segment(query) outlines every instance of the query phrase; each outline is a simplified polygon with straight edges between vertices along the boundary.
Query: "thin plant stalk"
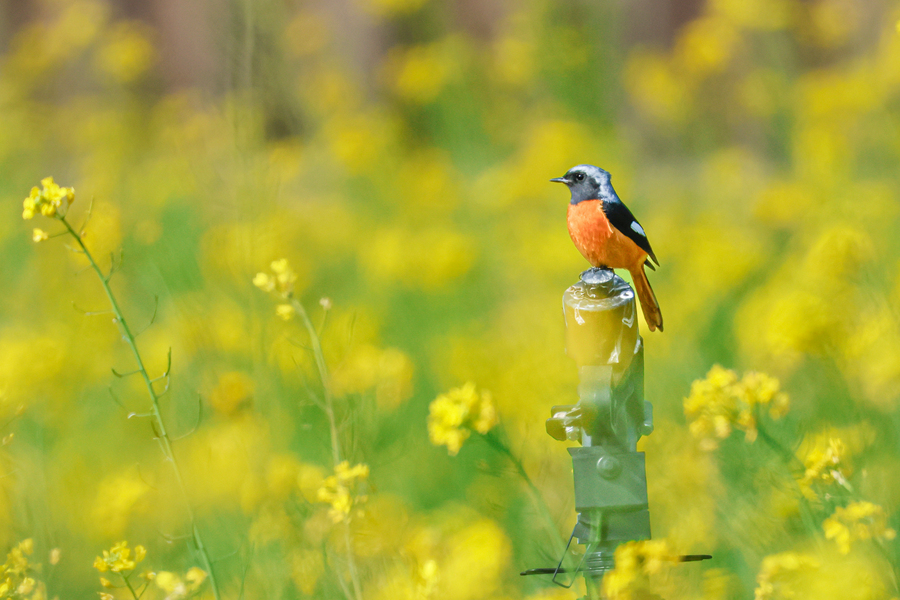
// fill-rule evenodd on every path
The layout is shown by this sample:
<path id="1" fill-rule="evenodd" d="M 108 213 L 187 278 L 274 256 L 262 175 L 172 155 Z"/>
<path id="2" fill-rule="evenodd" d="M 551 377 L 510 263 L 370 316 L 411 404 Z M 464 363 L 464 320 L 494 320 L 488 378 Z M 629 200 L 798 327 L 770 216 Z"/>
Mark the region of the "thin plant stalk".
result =
<path id="1" fill-rule="evenodd" d="M 533 503 L 548 527 L 548 532 L 557 551 L 561 551 L 563 547 L 557 536 L 552 534 L 557 532 L 557 526 L 544 499 L 540 491 L 531 479 L 521 461 L 504 442 L 491 431 L 481 436 L 488 444 L 508 458 L 515 468 L 519 475 L 526 484 L 531 494 Z"/>
<path id="2" fill-rule="evenodd" d="M 322 407 L 329 421 L 332 453 L 334 466 L 338 465 L 342 460 L 332 396 L 330 388 L 330 377 L 319 337 L 302 303 L 292 296 L 288 297 L 294 310 L 300 317 L 310 337 L 313 353 L 323 390 L 324 401 Z"/>
<path id="3" fill-rule="evenodd" d="M 292 294 L 287 297 L 295 311 L 300 317 L 308 333 L 319 376 L 323 389 L 324 401 L 321 405 L 329 421 L 332 455 L 333 462 L 335 467 L 342 462 L 342 456 L 334 408 L 333 397 L 330 388 L 330 377 L 318 334 L 304 306 Z M 346 546 L 348 568 L 355 598 L 357 600 L 362 600 L 362 594 L 360 581 L 352 550 L 349 522 L 344 522 L 344 538 Z"/>
<path id="4" fill-rule="evenodd" d="M 817 523 L 822 519 L 817 519 L 812 506 L 800 487 L 792 467 L 805 469 L 803 462 L 792 452 L 784 446 L 776 439 L 761 425 L 757 410 L 757 430 L 758 438 L 768 445 L 781 459 L 790 479 L 794 484 L 799 499 L 798 503 L 801 519 L 811 534 L 821 539 L 821 531 Z"/>
<path id="5" fill-rule="evenodd" d="M 213 571 L 212 563 L 206 546 L 202 538 L 188 494 L 183 475 L 173 451 L 172 442 L 165 425 L 161 412 L 159 398 L 136 343 L 136 339 L 129 326 L 109 285 L 109 277 L 104 274 L 85 245 L 80 234 L 74 230 L 65 217 L 59 216 L 60 220 L 77 243 L 81 251 L 88 260 L 91 267 L 97 275 L 105 292 L 124 338 L 131 350 L 138 366 L 138 371 L 145 384 L 151 403 L 151 413 L 157 427 L 157 437 L 166 460 L 170 462 L 189 519 L 192 539 L 202 559 L 209 578 L 210 584 L 215 600 L 220 600 L 220 594 L 217 580 Z"/>
<path id="6" fill-rule="evenodd" d="M 123 574 L 123 580 L 126 586 L 130 592 L 134 600 L 140 600 L 141 594 L 139 595 L 129 580 L 127 575 Z"/>

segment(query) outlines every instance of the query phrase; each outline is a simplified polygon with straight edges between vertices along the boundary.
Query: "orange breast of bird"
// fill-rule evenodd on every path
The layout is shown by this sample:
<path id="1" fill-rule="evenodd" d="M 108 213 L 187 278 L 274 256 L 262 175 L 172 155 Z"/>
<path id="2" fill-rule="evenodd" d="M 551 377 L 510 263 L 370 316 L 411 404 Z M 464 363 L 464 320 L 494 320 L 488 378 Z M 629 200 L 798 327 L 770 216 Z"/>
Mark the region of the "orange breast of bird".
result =
<path id="1" fill-rule="evenodd" d="M 625 268 L 632 269 L 643 264 L 647 257 L 646 253 L 633 241 L 613 227 L 603 212 L 601 200 L 588 200 L 569 205 L 567 215 L 568 230 L 575 246 L 593 267 Z"/>

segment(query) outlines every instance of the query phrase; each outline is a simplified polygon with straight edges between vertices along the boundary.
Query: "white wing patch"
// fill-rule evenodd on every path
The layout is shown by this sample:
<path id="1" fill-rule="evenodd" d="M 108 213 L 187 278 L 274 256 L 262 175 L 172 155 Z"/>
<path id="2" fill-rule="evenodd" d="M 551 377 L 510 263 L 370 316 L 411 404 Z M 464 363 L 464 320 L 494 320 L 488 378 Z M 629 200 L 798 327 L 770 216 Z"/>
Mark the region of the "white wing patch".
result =
<path id="1" fill-rule="evenodd" d="M 637 221 L 633 221 L 631 224 L 631 229 L 640 235 L 646 238 L 646 234 L 641 226 Z"/>

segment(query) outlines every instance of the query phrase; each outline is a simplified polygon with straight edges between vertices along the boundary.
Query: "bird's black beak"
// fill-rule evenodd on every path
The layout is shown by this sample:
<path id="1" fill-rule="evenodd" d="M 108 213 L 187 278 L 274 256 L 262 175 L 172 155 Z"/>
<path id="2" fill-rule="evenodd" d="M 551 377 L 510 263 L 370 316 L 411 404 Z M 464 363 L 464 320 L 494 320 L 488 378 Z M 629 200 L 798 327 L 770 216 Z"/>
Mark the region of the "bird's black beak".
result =
<path id="1" fill-rule="evenodd" d="M 565 177 L 557 177 L 559 178 L 555 178 L 548 180 L 551 182 L 556 182 L 563 183 L 568 185 L 568 180 L 565 179 Z"/>

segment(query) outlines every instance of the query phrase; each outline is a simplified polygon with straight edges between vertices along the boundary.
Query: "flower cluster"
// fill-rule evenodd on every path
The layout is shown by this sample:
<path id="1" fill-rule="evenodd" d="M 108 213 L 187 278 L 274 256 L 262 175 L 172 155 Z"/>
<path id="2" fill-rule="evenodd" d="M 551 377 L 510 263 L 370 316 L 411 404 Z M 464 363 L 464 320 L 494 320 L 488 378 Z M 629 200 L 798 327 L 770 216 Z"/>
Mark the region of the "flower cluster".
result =
<path id="1" fill-rule="evenodd" d="M 162 571 L 156 574 L 154 580 L 157 587 L 166 593 L 165 600 L 180 600 L 192 597 L 194 594 L 202 585 L 207 578 L 207 573 L 198 567 L 192 567 L 187 572 L 183 578 L 172 572 Z"/>
<path id="2" fill-rule="evenodd" d="M 819 577 L 820 562 L 809 556 L 794 552 L 786 552 L 765 557 L 757 577 L 757 587 L 755 591 L 755 600 L 774 600 L 784 598 L 798 598 L 802 596 L 795 595 L 795 590 L 802 589 L 803 579 L 810 576 Z"/>
<path id="3" fill-rule="evenodd" d="M 457 455 L 464 441 L 470 436 L 472 430 L 485 434 L 498 423 L 498 415 L 489 392 L 483 390 L 478 394 L 474 383 L 470 382 L 461 387 L 452 389 L 447 393 L 439 395 L 429 406 L 428 429 L 430 441 L 435 445 L 445 445 L 451 455 Z"/>
<path id="4" fill-rule="evenodd" d="M 851 502 L 847 507 L 838 507 L 832 516 L 824 521 L 823 526 L 826 538 L 835 540 L 842 554 L 849 554 L 852 542 L 872 539 L 891 540 L 896 537 L 896 531 L 887 526 L 887 516 L 883 507 L 864 501 Z"/>
<path id="5" fill-rule="evenodd" d="M 712 450 L 718 447 L 720 440 L 727 438 L 735 428 L 744 431 L 747 440 L 753 442 L 757 436 L 757 418 L 761 407 L 767 407 L 771 418 L 776 419 L 786 415 L 790 403 L 786 394 L 779 391 L 780 385 L 778 380 L 762 373 L 750 372 L 739 379 L 735 371 L 715 365 L 708 373 L 705 379 L 696 381 L 692 384 L 690 396 L 684 400 L 684 412 L 690 423 L 690 432 L 700 440 L 701 447 L 706 450 Z"/>
<path id="6" fill-rule="evenodd" d="M 367 480 L 369 473 L 369 466 L 361 463 L 351 467 L 348 461 L 343 461 L 335 467 L 335 474 L 326 478 L 317 493 L 317 501 L 330 504 L 329 515 L 335 524 L 349 519 L 353 508 L 363 503 L 369 498 L 365 495 L 358 493 L 357 489 L 361 482 Z"/>
<path id="7" fill-rule="evenodd" d="M 55 183 L 52 177 L 47 177 L 41 180 L 42 189 L 32 187 L 30 194 L 23 202 L 23 219 L 32 219 L 37 212 L 46 217 L 64 216 L 67 208 L 74 200 L 75 196 L 73 187 L 61 187 Z"/>
<path id="8" fill-rule="evenodd" d="M 296 274 L 291 267 L 286 259 L 282 258 L 274 261 L 270 264 L 271 274 L 263 272 L 257 273 L 253 280 L 254 285 L 267 292 L 274 292 L 285 297 L 289 296 L 293 290 L 293 286 L 297 278 Z"/>
<path id="9" fill-rule="evenodd" d="M 102 558 L 99 556 L 95 558 L 93 565 L 100 572 L 111 572 L 121 574 L 132 571 L 136 566 L 136 564 L 142 562 L 146 556 L 146 550 L 142 545 L 134 546 L 132 558 L 132 549 L 128 547 L 128 541 L 122 541 L 112 546 L 110 550 L 104 550 Z"/>
<path id="10" fill-rule="evenodd" d="M 102 576 L 100 578 L 100 585 L 108 590 L 119 587 L 127 587 L 133 592 L 135 585 L 130 578 L 138 563 L 142 562 L 146 556 L 146 549 L 140 544 L 131 549 L 126 540 L 113 545 L 110 550 L 103 550 L 103 557 L 97 556 L 92 566 L 102 573 L 108 572 L 117 574 L 122 580 L 117 584 Z M 156 573 L 149 571 L 145 571 L 136 577 L 143 581 L 139 587 L 142 593 L 150 583 L 156 577 Z M 100 595 L 101 600 L 115 600 L 115 595 L 103 591 Z"/>
<path id="11" fill-rule="evenodd" d="M 649 576 L 660 573 L 667 566 L 677 560 L 669 546 L 665 540 L 629 541 L 618 546 L 615 552 L 615 568 L 603 577 L 603 587 L 604 597 L 610 600 L 630 600 L 637 597 L 646 597 L 646 591 L 649 586 Z"/>
<path id="12" fill-rule="evenodd" d="M 26 539 L 17 545 L 8 553 L 6 561 L 0 568 L 0 598 L 4 599 L 27 600 L 38 600 L 45 597 L 44 584 L 36 580 L 33 575 L 34 568 L 29 562 L 28 558 L 33 552 L 33 539 Z"/>
<path id="13" fill-rule="evenodd" d="M 809 500 L 814 500 L 818 497 L 813 487 L 826 486 L 836 483 L 850 490 L 850 485 L 847 479 L 850 471 L 847 461 L 847 445 L 838 437 L 829 437 L 814 444 L 807 453 L 803 461 L 805 468 L 804 475 L 798 482 L 802 492 Z"/>
<path id="14" fill-rule="evenodd" d="M 291 267 L 286 258 L 273 261 L 270 266 L 272 273 L 259 272 L 253 279 L 253 284 L 264 291 L 272 293 L 286 299 L 291 297 L 297 277 L 296 273 Z M 296 311 L 290 303 L 281 303 L 276 308 L 276 314 L 284 320 L 290 320 Z"/>

